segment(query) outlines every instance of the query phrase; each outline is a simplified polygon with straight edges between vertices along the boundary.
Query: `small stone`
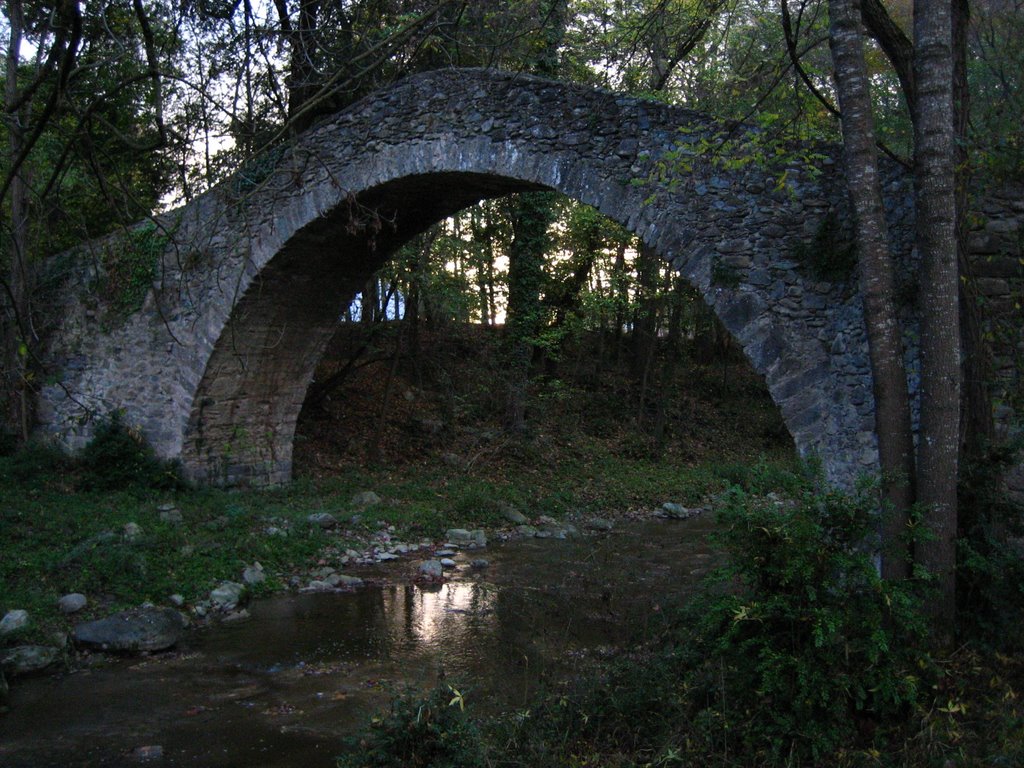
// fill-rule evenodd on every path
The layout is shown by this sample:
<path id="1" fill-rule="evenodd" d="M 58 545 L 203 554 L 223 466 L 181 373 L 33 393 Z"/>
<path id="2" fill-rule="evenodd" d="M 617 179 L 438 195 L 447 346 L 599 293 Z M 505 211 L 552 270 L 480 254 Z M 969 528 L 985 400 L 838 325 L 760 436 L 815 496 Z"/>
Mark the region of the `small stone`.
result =
<path id="1" fill-rule="evenodd" d="M 534 537 L 539 532 L 536 528 L 530 525 L 524 524 L 516 526 L 516 533 L 522 536 L 529 537 Z"/>
<path id="2" fill-rule="evenodd" d="M 225 581 L 209 593 L 209 598 L 212 604 L 219 609 L 225 611 L 233 610 L 239 603 L 245 591 L 245 586 L 235 582 Z"/>
<path id="3" fill-rule="evenodd" d="M 489 568 L 490 564 L 488 560 L 480 558 L 471 561 L 471 568 L 478 570 L 483 570 Z"/>
<path id="4" fill-rule="evenodd" d="M 335 587 L 330 581 L 324 580 L 312 580 L 300 591 L 305 592 L 324 592 L 333 591 Z"/>
<path id="5" fill-rule="evenodd" d="M 163 758 L 163 747 L 160 745 L 149 745 L 137 747 L 133 750 L 130 756 L 136 761 L 144 762 Z"/>
<path id="6" fill-rule="evenodd" d="M 176 607 L 182 607 L 185 603 L 185 598 L 180 594 L 176 593 L 169 596 L 168 601 Z"/>
<path id="7" fill-rule="evenodd" d="M 325 512 L 319 512 L 308 515 L 307 520 L 312 526 L 324 529 L 331 529 L 336 527 L 338 523 L 336 518 L 331 513 Z"/>
<path id="8" fill-rule="evenodd" d="M 528 518 L 513 506 L 509 504 L 503 504 L 500 508 L 500 512 L 503 518 L 514 525 L 522 525 L 530 523 Z"/>
<path id="9" fill-rule="evenodd" d="M 399 559 L 400 555 L 385 552 L 377 555 L 376 558 L 378 562 L 382 562 L 391 561 Z"/>
<path id="10" fill-rule="evenodd" d="M 605 532 L 610 531 L 614 528 L 612 522 L 603 518 L 594 518 L 588 521 L 587 527 L 592 530 Z"/>
<path id="11" fill-rule="evenodd" d="M 247 620 L 252 616 L 248 610 L 243 608 L 243 609 L 230 612 L 223 616 L 221 620 L 224 623 L 229 623 Z"/>
<path id="12" fill-rule="evenodd" d="M 376 505 L 381 503 L 381 499 L 374 491 L 364 491 L 354 495 L 351 500 L 351 504 L 353 507 L 364 508 Z"/>
<path id="13" fill-rule="evenodd" d="M 428 560 L 419 565 L 417 573 L 417 579 L 425 581 L 439 581 L 443 580 L 443 566 L 441 561 L 437 560 Z"/>
<path id="14" fill-rule="evenodd" d="M 335 585 L 347 588 L 354 588 L 364 586 L 364 581 L 359 577 L 343 574 L 337 574 L 336 577 L 337 581 Z"/>
<path id="15" fill-rule="evenodd" d="M 0 654 L 0 668 L 13 677 L 30 674 L 41 671 L 55 663 L 60 655 L 60 649 L 55 647 L 35 645 L 27 645 L 7 649 Z"/>
<path id="16" fill-rule="evenodd" d="M 692 517 L 695 513 L 691 510 L 679 504 L 670 502 L 667 502 L 662 505 L 660 512 L 661 516 L 671 519 L 684 520 Z"/>
<path id="17" fill-rule="evenodd" d="M 263 566 L 258 562 L 254 562 L 253 564 L 246 567 L 243 572 L 242 578 L 244 583 L 250 586 L 264 582 L 266 579 Z"/>
<path id="18" fill-rule="evenodd" d="M 159 515 L 159 519 L 163 522 L 172 525 L 178 525 L 182 524 L 184 520 L 181 511 L 172 506 L 169 508 L 160 508 Z"/>
<path id="19" fill-rule="evenodd" d="M 128 522 L 123 528 L 123 535 L 125 540 L 129 542 L 137 541 L 143 534 L 143 530 L 136 522 Z"/>
<path id="20" fill-rule="evenodd" d="M 71 593 L 61 597 L 58 601 L 58 609 L 65 614 L 73 614 L 83 609 L 88 603 L 86 596 L 80 593 Z"/>
<path id="21" fill-rule="evenodd" d="M 442 558 L 440 561 L 442 568 L 450 569 L 456 567 L 456 563 L 453 559 L 449 558 Z"/>
<path id="22" fill-rule="evenodd" d="M 434 553 L 437 558 L 450 557 L 456 554 L 456 550 L 448 548 L 437 549 Z"/>
<path id="23" fill-rule="evenodd" d="M 22 609 L 14 609 L 7 612 L 0 621 L 0 637 L 8 635 L 21 629 L 28 625 L 29 621 L 29 615 L 27 611 Z"/>
<path id="24" fill-rule="evenodd" d="M 269 536 L 276 537 L 288 537 L 288 532 L 276 526 L 268 526 L 265 530 L 265 534 Z"/>
<path id="25" fill-rule="evenodd" d="M 562 539 L 571 538 L 579 533 L 575 526 L 569 523 L 563 523 L 555 521 L 543 524 L 541 528 L 535 536 L 539 538 L 553 538 Z"/>

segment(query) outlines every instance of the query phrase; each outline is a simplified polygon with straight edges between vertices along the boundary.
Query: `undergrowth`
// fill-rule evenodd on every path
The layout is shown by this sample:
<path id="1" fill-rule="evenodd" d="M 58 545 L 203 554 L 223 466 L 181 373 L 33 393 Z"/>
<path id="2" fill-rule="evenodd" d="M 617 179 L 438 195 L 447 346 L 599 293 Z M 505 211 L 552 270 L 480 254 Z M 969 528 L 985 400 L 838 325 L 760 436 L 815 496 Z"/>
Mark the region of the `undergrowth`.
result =
<path id="1" fill-rule="evenodd" d="M 1024 663 L 1010 655 L 983 653 L 970 644 L 949 655 L 930 652 L 922 604 L 928 597 L 928 581 L 897 584 L 882 581 L 864 541 L 871 541 L 879 524 L 872 495 L 816 491 L 805 482 L 795 501 L 733 487 L 721 499 L 718 542 L 729 559 L 706 583 L 701 595 L 668 621 L 662 634 L 624 656 L 549 687 L 523 709 L 467 723 L 459 700 L 448 701 L 443 690 L 423 698 L 414 694 L 402 696 L 341 761 L 341 766 L 439 765 L 550 768 L 565 766 L 900 766 L 1019 765 L 1024 753 L 1024 710 L 1017 694 L 1024 679 Z M 423 762 L 428 754 L 441 754 L 437 762 Z M 428 712 L 429 732 L 419 720 Z"/>

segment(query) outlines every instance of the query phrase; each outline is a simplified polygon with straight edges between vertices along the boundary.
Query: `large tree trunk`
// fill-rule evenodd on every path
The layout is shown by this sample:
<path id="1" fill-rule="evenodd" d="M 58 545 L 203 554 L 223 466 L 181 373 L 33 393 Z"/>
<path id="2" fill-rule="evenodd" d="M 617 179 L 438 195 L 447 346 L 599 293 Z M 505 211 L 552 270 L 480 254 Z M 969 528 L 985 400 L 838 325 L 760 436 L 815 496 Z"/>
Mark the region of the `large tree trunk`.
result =
<path id="1" fill-rule="evenodd" d="M 915 79 L 917 88 L 914 139 L 916 238 L 920 259 L 921 367 L 921 413 L 919 433 L 917 494 L 919 502 L 924 506 L 933 538 L 919 544 L 918 559 L 934 576 L 939 595 L 932 605 L 935 628 L 941 639 L 951 639 L 955 606 L 955 539 L 957 527 L 957 492 L 960 412 L 960 332 L 954 162 L 953 66 L 951 3 L 947 0 L 914 0 Z"/>
<path id="2" fill-rule="evenodd" d="M 506 427 L 513 431 L 521 431 L 525 428 L 527 387 L 534 343 L 541 326 L 540 294 L 543 277 L 543 264 L 549 241 L 547 230 L 552 220 L 552 193 L 544 192 L 521 193 L 513 217 L 513 239 L 509 255 L 508 296 L 506 331 L 508 362 L 507 375 L 508 387 Z"/>
<path id="3" fill-rule="evenodd" d="M 992 364 L 990 352 L 984 339 L 979 299 L 967 253 L 967 230 L 965 218 L 969 203 L 970 163 L 967 148 L 970 98 L 967 73 L 968 34 L 970 22 L 970 11 L 967 0 L 953 0 L 953 93 L 956 158 L 956 232 L 960 273 L 959 290 L 961 321 L 962 365 L 961 420 L 961 457 L 979 457 L 994 436 L 994 429 L 989 385 L 992 375 Z"/>
<path id="4" fill-rule="evenodd" d="M 830 26 L 830 43 L 842 116 L 842 126 L 847 183 L 855 213 L 860 279 L 873 379 L 883 499 L 889 509 L 883 529 L 883 575 L 888 578 L 901 578 L 910 574 L 906 548 L 901 545 L 906 528 L 907 512 L 913 501 L 914 462 L 909 399 L 899 323 L 896 311 L 894 270 L 879 183 L 872 107 L 860 28 L 860 11 L 856 0 L 829 0 Z"/>

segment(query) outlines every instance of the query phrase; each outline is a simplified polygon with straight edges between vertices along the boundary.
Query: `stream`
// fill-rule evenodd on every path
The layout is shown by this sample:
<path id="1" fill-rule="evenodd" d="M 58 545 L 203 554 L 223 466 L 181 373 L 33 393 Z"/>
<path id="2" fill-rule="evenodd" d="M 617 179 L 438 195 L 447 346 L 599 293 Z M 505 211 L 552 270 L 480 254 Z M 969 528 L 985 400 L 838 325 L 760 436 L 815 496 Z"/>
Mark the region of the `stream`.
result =
<path id="1" fill-rule="evenodd" d="M 282 594 L 252 603 L 249 620 L 215 624 L 190 632 L 173 652 L 130 658 L 95 657 L 97 663 L 68 674 L 20 680 L 11 688 L 11 712 L 0 716 L 0 764 L 3 768 L 90 767 L 149 765 L 218 768 L 249 766 L 271 768 L 333 766 L 345 737 L 363 728 L 371 715 L 408 687 L 426 691 L 441 680 L 463 691 L 468 711 L 483 714 L 525 707 L 540 681 L 564 678 L 578 665 L 601 659 L 644 639 L 657 629 L 663 608 L 683 600 L 710 566 L 714 555 L 705 538 L 714 525 L 709 517 L 680 521 L 652 520 L 619 524 L 612 532 L 566 540 L 532 539 L 509 542 L 459 554 L 457 571 L 445 584 L 420 587 L 411 583 L 419 558 L 347 571 L 372 582 L 358 591 L 326 594 Z M 470 560 L 484 556 L 490 563 L 484 571 L 470 568 Z"/>

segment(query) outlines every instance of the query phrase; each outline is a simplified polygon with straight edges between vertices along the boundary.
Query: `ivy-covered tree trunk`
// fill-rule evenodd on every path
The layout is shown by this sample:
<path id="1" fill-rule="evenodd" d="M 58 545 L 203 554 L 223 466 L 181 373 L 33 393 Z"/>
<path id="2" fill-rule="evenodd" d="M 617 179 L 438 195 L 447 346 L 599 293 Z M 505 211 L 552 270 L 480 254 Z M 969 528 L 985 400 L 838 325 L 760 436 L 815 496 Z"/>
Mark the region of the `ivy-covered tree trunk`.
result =
<path id="1" fill-rule="evenodd" d="M 533 192 L 520 195 L 512 220 L 513 238 L 509 254 L 508 297 L 506 332 L 508 367 L 506 372 L 508 388 L 506 426 L 513 431 L 523 431 L 526 421 L 527 388 L 534 344 L 540 329 L 542 316 L 540 297 L 544 278 L 543 263 L 549 244 L 548 229 L 553 219 L 553 193 Z"/>
<path id="2" fill-rule="evenodd" d="M 829 0 L 830 42 L 841 111 L 844 155 L 848 189 L 855 214 L 859 262 L 859 275 L 872 371 L 883 500 L 889 508 L 883 530 L 883 576 L 900 579 L 910 574 L 906 548 L 900 545 L 906 529 L 907 513 L 913 501 L 914 460 L 908 388 L 904 365 L 901 334 L 896 310 L 894 272 L 878 174 L 873 113 L 860 24 L 861 16 L 857 0 Z"/>
<path id="3" fill-rule="evenodd" d="M 930 570 L 936 582 L 938 597 L 932 604 L 933 625 L 941 638 L 950 640 L 955 612 L 955 541 L 957 529 L 957 485 L 959 465 L 960 388 L 960 323 L 958 297 L 959 280 L 955 201 L 952 24 L 950 0 L 914 0 L 914 68 L 917 93 L 914 126 L 914 160 L 916 243 L 920 255 L 921 373 L 921 412 L 919 432 L 917 491 L 933 537 L 919 544 L 918 560 Z"/>
<path id="4" fill-rule="evenodd" d="M 554 194 L 549 192 L 533 192 L 520 194 L 512 217 L 513 237 L 509 256 L 508 301 L 506 324 L 508 363 L 508 391 L 506 425 L 511 431 L 523 431 L 526 421 L 527 387 L 534 344 L 540 329 L 542 314 L 540 302 L 541 286 L 544 278 L 543 265 L 549 245 L 548 229 L 554 218 Z M 558 68 L 558 50 L 564 38 L 566 27 L 567 0 L 548 0 L 541 5 L 543 32 L 541 44 L 531 68 L 540 76 L 554 77 Z"/>

